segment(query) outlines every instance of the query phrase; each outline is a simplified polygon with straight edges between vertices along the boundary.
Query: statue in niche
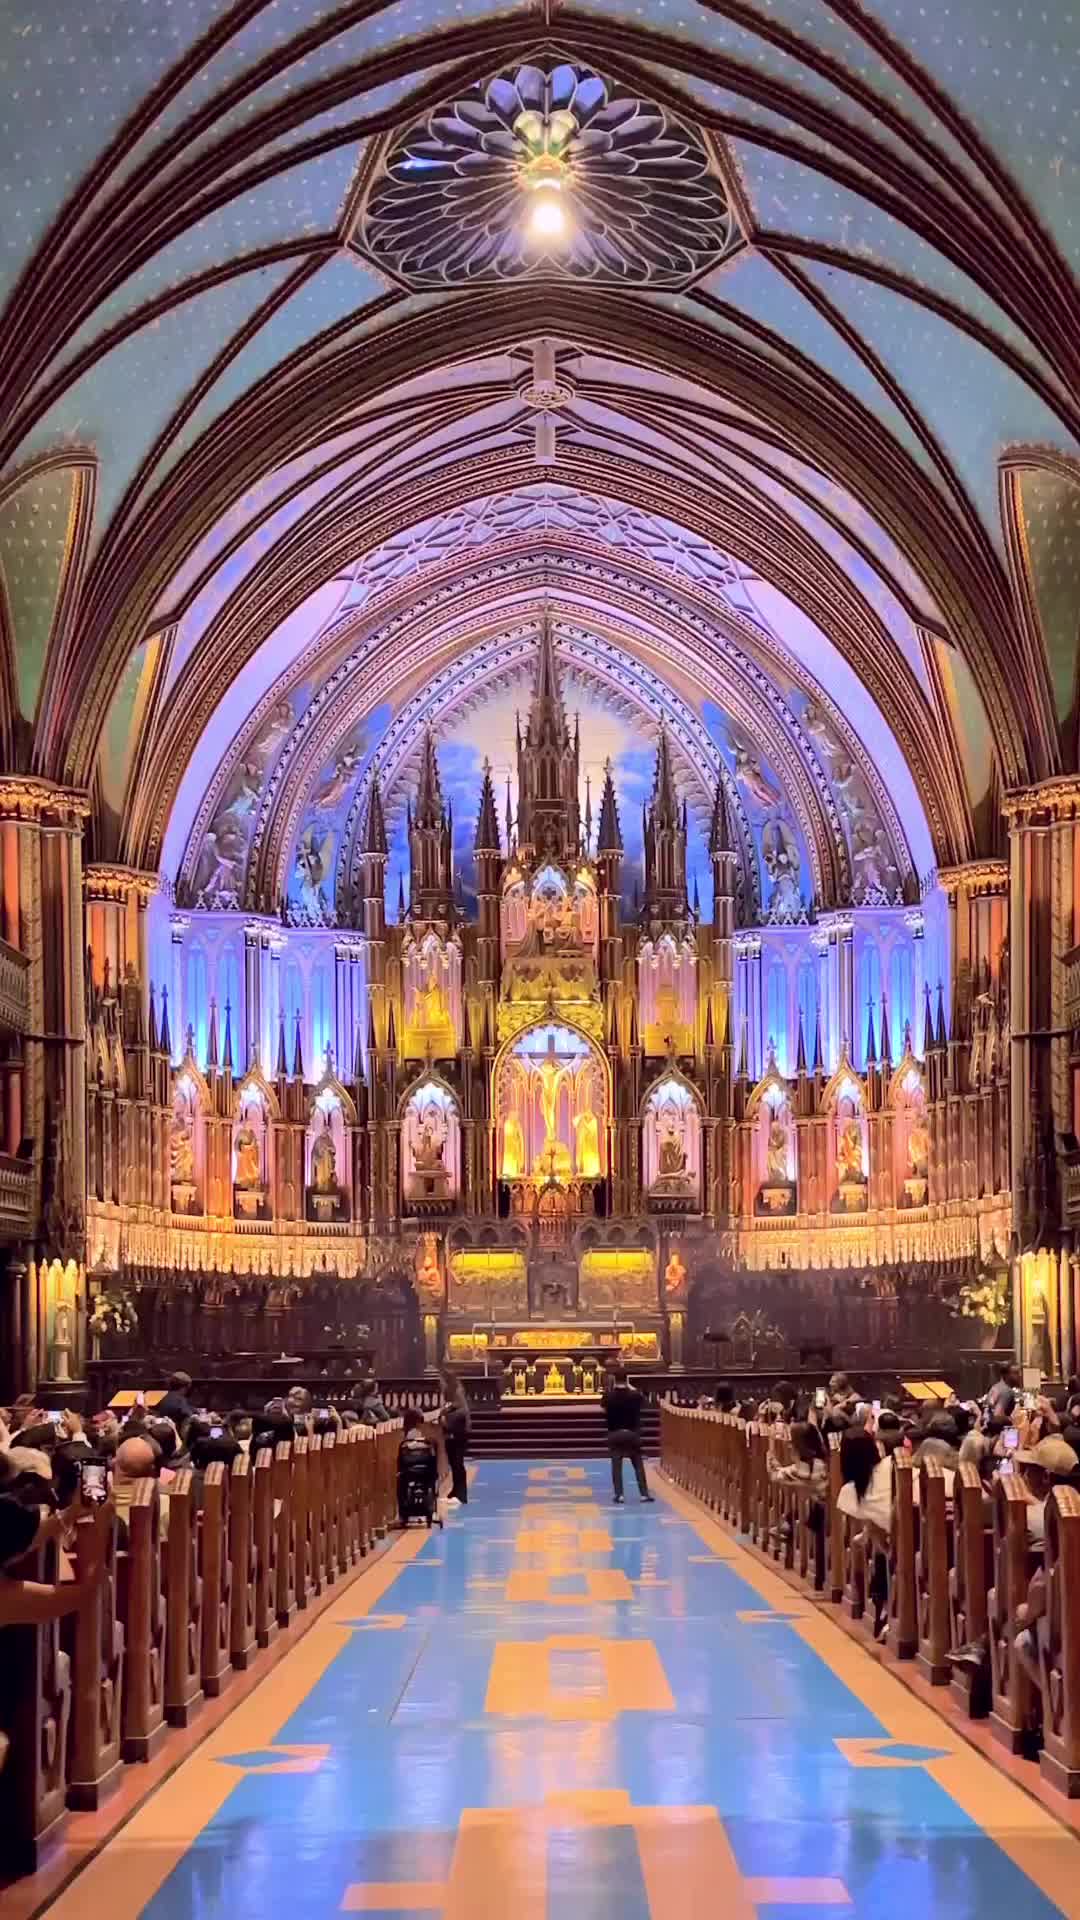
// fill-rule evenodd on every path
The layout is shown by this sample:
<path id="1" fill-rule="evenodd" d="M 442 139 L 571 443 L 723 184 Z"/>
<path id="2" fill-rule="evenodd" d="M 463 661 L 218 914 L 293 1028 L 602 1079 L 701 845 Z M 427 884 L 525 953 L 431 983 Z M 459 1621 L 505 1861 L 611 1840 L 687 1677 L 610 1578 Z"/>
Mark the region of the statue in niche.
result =
<path id="1" fill-rule="evenodd" d="M 779 918 L 790 917 L 800 913 L 802 908 L 800 881 L 801 864 L 797 842 L 789 824 L 780 817 L 766 823 L 762 836 L 762 860 L 771 884 L 768 906 L 769 914 Z"/>
<path id="2" fill-rule="evenodd" d="M 930 1147 L 929 1133 L 924 1121 L 916 1118 L 909 1134 L 908 1143 L 908 1157 L 910 1173 L 914 1176 L 925 1179 L 928 1173 L 928 1166 Z"/>
<path id="3" fill-rule="evenodd" d="M 413 1157 L 415 1169 L 428 1172 L 444 1169 L 444 1152 L 446 1133 L 440 1110 L 431 1102 L 419 1115 L 413 1143 Z"/>
<path id="4" fill-rule="evenodd" d="M 311 1159 L 312 1187 L 316 1194 L 337 1196 L 338 1190 L 336 1150 L 329 1121 L 326 1117 L 322 1130 L 314 1142 Z"/>
<path id="5" fill-rule="evenodd" d="M 245 1122 L 237 1133 L 235 1141 L 236 1187 L 249 1190 L 260 1188 L 262 1184 L 261 1156 L 258 1138 L 251 1126 Z"/>
<path id="6" fill-rule="evenodd" d="M 577 1172 L 587 1178 L 597 1178 L 601 1171 L 598 1119 L 591 1106 L 589 1089 L 586 1084 L 582 1097 L 583 1104 L 575 1119 Z"/>
<path id="7" fill-rule="evenodd" d="M 417 1294 L 422 1304 L 429 1307 L 441 1299 L 442 1291 L 442 1279 L 437 1256 L 437 1236 L 433 1233 L 425 1233 L 420 1236 L 417 1248 L 415 1268 Z"/>
<path id="8" fill-rule="evenodd" d="M 177 1108 L 170 1126 L 169 1150 L 170 1154 L 170 1175 L 173 1186 L 192 1186 L 195 1179 L 195 1157 L 191 1122 L 181 1110 Z"/>
<path id="9" fill-rule="evenodd" d="M 414 1024 L 420 1031 L 433 1033 L 442 1031 L 449 1023 L 449 1012 L 444 991 L 438 977 L 439 965 L 437 955 L 433 952 L 428 956 L 423 983 L 417 987 L 415 997 Z"/>
<path id="10" fill-rule="evenodd" d="M 522 1127 L 516 1111 L 512 1109 L 506 1115 L 503 1126 L 502 1159 L 502 1179 L 515 1179 L 523 1176 L 525 1162 L 525 1148 Z"/>
<path id="11" fill-rule="evenodd" d="M 669 1302 L 685 1301 L 687 1295 L 688 1279 L 687 1268 L 681 1258 L 678 1248 L 673 1245 L 665 1268 L 664 1281 L 665 1298 Z"/>
<path id="12" fill-rule="evenodd" d="M 682 1116 L 673 1101 L 667 1101 L 661 1108 L 657 1118 L 658 1143 L 657 1162 L 658 1173 L 662 1179 L 685 1174 L 687 1167 L 687 1157 L 684 1141 L 684 1128 Z"/>
<path id="13" fill-rule="evenodd" d="M 862 1135 L 858 1119 L 852 1118 L 844 1123 L 839 1136 L 837 1171 L 840 1185 L 855 1183 L 865 1184 L 865 1174 L 863 1168 Z"/>
<path id="14" fill-rule="evenodd" d="M 871 818 L 865 818 L 853 827 L 851 845 L 852 865 L 857 876 L 856 891 L 861 897 L 886 895 L 895 890 L 898 884 L 897 870 L 891 855 L 886 834 L 880 823 Z"/>
<path id="15" fill-rule="evenodd" d="M 789 1184 L 788 1158 L 788 1131 L 782 1119 L 774 1117 L 769 1128 L 767 1147 L 767 1179 L 769 1184 L 780 1186 Z"/>

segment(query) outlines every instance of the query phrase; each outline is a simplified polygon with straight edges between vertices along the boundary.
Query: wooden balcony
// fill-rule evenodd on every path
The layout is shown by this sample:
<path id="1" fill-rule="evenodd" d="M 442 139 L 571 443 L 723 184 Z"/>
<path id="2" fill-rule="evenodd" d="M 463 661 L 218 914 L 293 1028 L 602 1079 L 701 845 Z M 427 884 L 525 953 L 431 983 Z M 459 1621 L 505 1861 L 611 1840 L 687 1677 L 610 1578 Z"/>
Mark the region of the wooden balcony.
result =
<path id="1" fill-rule="evenodd" d="M 30 1029 L 29 976 L 29 961 L 25 954 L 0 939 L 0 1029 L 22 1034 Z"/>
<path id="2" fill-rule="evenodd" d="M 32 1234 L 35 1224 L 33 1205 L 33 1166 L 31 1162 L 0 1151 L 0 1242 L 27 1237 Z"/>

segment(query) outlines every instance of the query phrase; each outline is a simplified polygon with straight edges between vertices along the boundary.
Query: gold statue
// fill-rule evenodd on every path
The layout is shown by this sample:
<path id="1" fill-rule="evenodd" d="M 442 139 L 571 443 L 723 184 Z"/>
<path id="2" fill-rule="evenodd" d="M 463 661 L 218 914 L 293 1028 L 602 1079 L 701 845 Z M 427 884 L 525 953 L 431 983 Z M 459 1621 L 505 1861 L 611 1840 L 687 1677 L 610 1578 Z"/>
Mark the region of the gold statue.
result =
<path id="1" fill-rule="evenodd" d="M 665 1295 L 668 1300 L 685 1298 L 688 1278 L 687 1270 L 681 1258 L 677 1246 L 672 1248 L 665 1270 Z"/>
<path id="2" fill-rule="evenodd" d="M 545 1130 L 545 1137 L 533 1171 L 555 1179 L 565 1179 L 571 1173 L 571 1155 L 569 1147 L 559 1139 L 557 1131 L 559 1095 L 564 1081 L 569 1079 L 567 1068 L 551 1057 L 543 1061 L 537 1070 L 540 1090 L 540 1101 Z"/>
<path id="3" fill-rule="evenodd" d="M 545 1377 L 543 1391 L 544 1393 L 565 1394 L 566 1390 L 565 1378 L 561 1370 L 553 1360 Z"/>
<path id="4" fill-rule="evenodd" d="M 336 1194 L 338 1190 L 335 1149 L 329 1123 L 325 1120 L 324 1125 L 313 1146 L 311 1160 L 312 1184 L 315 1192 L 325 1194 Z"/>
<path id="5" fill-rule="evenodd" d="M 928 1129 L 922 1121 L 916 1121 L 910 1132 L 908 1142 L 908 1157 L 911 1174 L 917 1177 L 927 1176 L 930 1145 Z"/>
<path id="6" fill-rule="evenodd" d="M 601 1173 L 598 1120 L 591 1106 L 589 1091 L 587 1086 L 582 1096 L 584 1103 L 575 1120 L 577 1172 L 586 1178 L 597 1178 Z"/>
<path id="7" fill-rule="evenodd" d="M 261 1154 L 257 1136 L 251 1126 L 245 1123 L 238 1132 L 235 1139 L 236 1185 L 241 1188 L 252 1189 L 262 1186 Z"/>
<path id="8" fill-rule="evenodd" d="M 171 1182 L 175 1185 L 189 1185 L 195 1180 L 195 1157 L 190 1123 L 178 1111 L 174 1117 L 170 1130 L 170 1166 Z"/>
<path id="9" fill-rule="evenodd" d="M 503 1142 L 501 1175 L 503 1179 L 515 1179 L 523 1176 L 525 1162 L 525 1146 L 521 1124 L 516 1111 L 512 1109 L 506 1115 L 503 1127 Z"/>
<path id="10" fill-rule="evenodd" d="M 424 982 L 416 988 L 413 1024 L 420 1030 L 426 1032 L 439 1032 L 449 1024 L 449 1013 L 443 989 L 438 979 L 438 961 L 433 953 L 429 958 Z"/>
<path id="11" fill-rule="evenodd" d="M 865 1183 L 861 1129 L 858 1121 L 852 1117 L 844 1124 L 839 1137 L 837 1171 L 839 1184 Z"/>
<path id="12" fill-rule="evenodd" d="M 429 1303 L 440 1298 L 442 1291 L 442 1280 L 437 1257 L 437 1236 L 429 1232 L 421 1235 L 418 1243 L 415 1267 L 417 1293 L 421 1301 Z"/>

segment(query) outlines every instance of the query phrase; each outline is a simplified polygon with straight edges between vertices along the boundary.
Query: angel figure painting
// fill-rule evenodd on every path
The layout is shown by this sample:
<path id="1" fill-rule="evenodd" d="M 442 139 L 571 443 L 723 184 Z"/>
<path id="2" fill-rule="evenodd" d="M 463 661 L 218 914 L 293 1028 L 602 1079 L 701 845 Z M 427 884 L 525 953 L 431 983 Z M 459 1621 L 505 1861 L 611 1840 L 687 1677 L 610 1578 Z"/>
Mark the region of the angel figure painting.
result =
<path id="1" fill-rule="evenodd" d="M 304 923 L 314 925 L 326 924 L 332 911 L 332 876 L 334 837 L 333 831 L 323 831 L 316 823 L 310 823 L 304 830 L 297 847 L 294 874 L 295 897 Z"/>

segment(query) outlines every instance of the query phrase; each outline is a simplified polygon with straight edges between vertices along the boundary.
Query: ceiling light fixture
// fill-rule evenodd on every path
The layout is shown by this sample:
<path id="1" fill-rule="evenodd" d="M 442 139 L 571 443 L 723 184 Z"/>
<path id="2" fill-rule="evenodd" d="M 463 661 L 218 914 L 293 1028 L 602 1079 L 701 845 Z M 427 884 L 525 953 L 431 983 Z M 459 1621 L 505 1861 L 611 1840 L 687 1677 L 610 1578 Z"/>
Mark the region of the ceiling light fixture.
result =
<path id="1" fill-rule="evenodd" d="M 520 166 L 520 175 L 528 200 L 526 223 L 530 237 L 545 247 L 561 244 L 568 236 L 571 222 L 565 191 L 571 175 L 569 148 L 578 130 L 574 116 L 564 109 L 550 109 L 550 75 L 545 84 L 545 103 L 542 111 L 535 108 L 524 109 L 514 122 L 514 132 L 526 151 Z"/>

